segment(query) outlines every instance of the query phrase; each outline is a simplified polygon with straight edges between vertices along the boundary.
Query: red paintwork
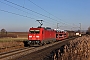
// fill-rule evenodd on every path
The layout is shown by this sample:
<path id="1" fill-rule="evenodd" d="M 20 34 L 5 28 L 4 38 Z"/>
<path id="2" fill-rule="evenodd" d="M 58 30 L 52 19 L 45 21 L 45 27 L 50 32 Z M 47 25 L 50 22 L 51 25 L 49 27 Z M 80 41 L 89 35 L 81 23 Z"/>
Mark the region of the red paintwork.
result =
<path id="1" fill-rule="evenodd" d="M 30 33 L 28 35 L 28 40 L 32 40 L 30 41 L 34 40 L 38 40 L 42 41 L 45 40 L 43 41 L 48 40 L 54 38 L 55 38 L 56 31 L 55 33 L 55 31 L 51 29 L 39 28 L 30 28 L 30 30 L 40 30 L 40 33 L 36 33 L 38 34 L 34 33 L 35 34 Z M 37 36 L 37 37 L 36 38 L 36 36 Z"/>
<path id="2" fill-rule="evenodd" d="M 39 44 L 39 43 L 42 43 L 43 44 L 43 43 L 47 43 L 52 41 L 59 41 L 59 40 L 63 40 L 69 37 L 71 37 L 71 36 L 75 36 L 73 31 L 64 31 L 64 30 L 63 31 L 60 31 L 60 30 L 46 29 L 46 28 L 42 28 L 42 27 L 41 28 L 31 28 L 29 29 L 28 40 L 30 41 L 28 42 L 29 44 Z M 33 32 L 33 33 L 30 33 L 30 32 Z M 37 41 L 39 41 L 39 43 Z M 33 31 L 34 31 L 34 32 Z M 36 33 L 35 33 L 36 32 Z"/>
<path id="3" fill-rule="evenodd" d="M 43 30 L 39 28 L 30 28 L 30 30 L 40 30 L 40 33 L 36 33 L 35 35 L 35 33 L 31 33 L 29 32 L 28 36 L 28 40 L 41 40 L 42 38 L 41 32 L 42 33 L 41 31 Z M 38 36 L 40 37 L 35 37 Z M 29 37 L 30 36 L 32 37 Z"/>
<path id="4" fill-rule="evenodd" d="M 68 33 L 65 31 L 56 31 L 56 40 L 59 41 L 57 40 L 62 40 L 68 38 Z"/>

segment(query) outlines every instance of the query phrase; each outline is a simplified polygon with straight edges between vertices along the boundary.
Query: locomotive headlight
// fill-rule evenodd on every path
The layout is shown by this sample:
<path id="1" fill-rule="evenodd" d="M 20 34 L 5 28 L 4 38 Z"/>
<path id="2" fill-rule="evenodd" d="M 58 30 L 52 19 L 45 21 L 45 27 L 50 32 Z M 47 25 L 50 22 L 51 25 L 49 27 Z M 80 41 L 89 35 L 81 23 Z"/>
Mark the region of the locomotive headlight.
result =
<path id="1" fill-rule="evenodd" d="M 36 36 L 36 38 L 39 38 L 39 36 Z"/>
<path id="2" fill-rule="evenodd" d="M 29 36 L 30 39 L 32 36 Z"/>

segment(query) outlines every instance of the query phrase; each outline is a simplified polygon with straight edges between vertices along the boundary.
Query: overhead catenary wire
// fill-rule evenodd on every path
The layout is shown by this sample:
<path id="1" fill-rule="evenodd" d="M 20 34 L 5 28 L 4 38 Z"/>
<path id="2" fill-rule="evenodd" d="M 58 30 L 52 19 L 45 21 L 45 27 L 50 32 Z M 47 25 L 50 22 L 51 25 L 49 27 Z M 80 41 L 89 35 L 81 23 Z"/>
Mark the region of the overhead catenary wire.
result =
<path id="1" fill-rule="evenodd" d="M 0 3 L 2 3 L 13 8 L 23 12 L 27 14 L 30 14 L 36 17 L 40 17 L 38 16 L 37 16 L 28 12 L 24 11 L 21 9 L 8 4 L 4 2 L 0 1 Z"/>
<path id="2" fill-rule="evenodd" d="M 54 21 L 58 21 L 57 20 L 47 16 L 37 12 L 27 8 L 17 4 L 7 0 L 3 0 L 5 1 L 12 4 L 22 8 L 32 12 L 42 16 L 50 19 Z"/>
<path id="3" fill-rule="evenodd" d="M 7 0 L 3 0 L 5 1 L 15 5 L 25 9 L 37 14 L 38 14 L 45 17 L 52 19 L 52 18 L 49 17 L 37 12 L 27 8 L 17 4 L 9 1 Z"/>
<path id="4" fill-rule="evenodd" d="M 35 18 L 30 17 L 23 15 L 11 12 L 4 10 L 0 9 L 0 11 L 6 12 L 12 14 L 24 17 L 29 18 L 35 20 Z M 51 24 L 49 22 L 46 23 Z M 44 22 L 46 22 L 45 20 Z"/>
<path id="5" fill-rule="evenodd" d="M 36 6 L 49 14 L 58 19 L 58 20 L 55 21 L 59 22 L 67 25 L 71 25 L 70 24 L 62 22 L 61 21 L 61 19 L 52 14 L 41 7 L 30 0 L 27 0 Z M 71 26 L 73 27 L 72 24 Z M 60 21 L 58 21 L 59 19 Z"/>
<path id="6" fill-rule="evenodd" d="M 0 9 L 0 11 L 6 12 L 9 13 L 20 16 L 32 19 L 36 19 L 35 18 L 27 17 L 29 16 L 22 15 L 15 13 L 7 11 Z M 49 24 L 50 22 L 43 21 Z M 54 23 L 53 25 L 55 25 Z"/>
<path id="7" fill-rule="evenodd" d="M 7 0 L 3 0 L 5 1 L 12 4 L 22 8 L 30 11 L 37 14 L 50 19 L 54 21 L 58 21 L 57 20 L 47 16 L 37 12 L 32 10 L 25 7 L 12 2 L 11 2 Z M 42 8 L 40 9 L 42 9 L 51 15 L 53 14 L 51 14 Z M 62 23 L 65 24 L 67 23 Z M 60 22 L 60 21 L 59 20 L 59 22 Z"/>
<path id="8" fill-rule="evenodd" d="M 1 1 L 0 2 L 1 3 L 2 3 L 13 8 L 23 12 L 29 14 L 30 14 L 36 17 L 40 17 L 35 15 L 34 15 L 28 12 L 24 11 L 23 10 L 13 6 Z M 49 24 L 56 25 L 54 23 L 50 22 L 43 21 Z M 5 10 L 4 9 L 4 11 L 5 11 Z M 16 14 L 16 13 L 15 12 L 15 14 Z M 35 18 L 34 17 L 34 19 L 35 19 Z"/>
<path id="9" fill-rule="evenodd" d="M 32 19 L 36 19 L 35 18 L 29 17 L 25 15 L 21 15 L 21 14 L 11 12 L 4 10 L 0 9 L 0 11 L 6 12 L 12 14 L 24 17 Z"/>
<path id="10" fill-rule="evenodd" d="M 41 7 L 36 4 L 30 0 L 27 0 L 32 3 L 33 3 L 33 4 L 41 9 L 51 15 L 57 18 L 57 17 L 47 11 Z M 62 22 L 60 22 L 64 24 L 66 23 Z M 59 22 L 61 21 L 55 20 Z M 60 18 L 59 20 L 61 20 Z"/>
<path id="11" fill-rule="evenodd" d="M 7 0 L 3 0 L 5 1 L 15 5 L 25 9 L 35 13 L 45 17 L 50 19 L 54 21 L 57 21 L 54 19 L 49 17 L 39 13 L 27 8 L 20 5 L 14 3 Z M 19 8 L 18 10 L 20 10 Z"/>

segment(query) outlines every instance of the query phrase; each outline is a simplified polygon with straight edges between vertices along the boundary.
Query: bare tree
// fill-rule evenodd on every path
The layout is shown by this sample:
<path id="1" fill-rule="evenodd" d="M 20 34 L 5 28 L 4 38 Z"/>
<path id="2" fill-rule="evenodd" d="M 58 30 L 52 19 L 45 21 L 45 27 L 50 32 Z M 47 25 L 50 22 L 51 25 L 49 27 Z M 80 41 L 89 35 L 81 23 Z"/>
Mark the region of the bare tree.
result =
<path id="1" fill-rule="evenodd" d="M 5 29 L 1 29 L 1 34 L 5 34 L 7 31 Z"/>
<path id="2" fill-rule="evenodd" d="M 90 34 L 90 27 L 89 27 L 86 33 L 86 34 Z"/>

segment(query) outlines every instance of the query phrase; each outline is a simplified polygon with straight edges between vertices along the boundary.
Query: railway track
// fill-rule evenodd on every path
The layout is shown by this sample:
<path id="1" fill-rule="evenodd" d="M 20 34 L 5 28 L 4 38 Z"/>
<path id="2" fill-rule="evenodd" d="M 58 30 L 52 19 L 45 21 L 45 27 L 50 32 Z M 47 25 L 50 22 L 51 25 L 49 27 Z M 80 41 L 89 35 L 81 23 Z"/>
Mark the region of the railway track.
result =
<path id="1" fill-rule="evenodd" d="M 6 60 L 18 57 L 18 56 L 25 55 L 25 53 L 23 53 L 23 52 L 34 49 L 36 47 L 29 47 L 31 48 L 26 47 L 24 48 L 13 50 L 8 52 L 0 53 L 0 60 Z"/>
<path id="2" fill-rule="evenodd" d="M 32 53 L 32 52 L 35 52 L 44 49 L 44 48 L 47 48 L 60 43 L 66 41 L 66 40 L 69 40 L 69 39 L 66 39 L 66 40 L 62 40 L 63 41 L 56 42 L 51 44 L 48 44 L 44 46 L 40 46 L 40 47 L 30 47 L 29 49 L 28 47 L 22 48 L 22 49 L 17 49 L 17 50 L 14 50 L 9 52 L 5 52 L 5 53 L 0 53 L 0 60 L 11 60 L 15 58 L 19 58 L 19 57 Z M 75 37 L 74 37 L 75 38 Z M 70 39 L 71 39 L 71 38 Z"/>
<path id="3" fill-rule="evenodd" d="M 36 51 L 27 55 L 17 58 L 13 59 L 14 60 L 54 60 L 52 59 L 46 59 L 51 57 L 52 58 L 54 56 L 50 55 L 52 52 L 53 51 L 68 43 L 70 40 L 73 40 L 77 37 L 73 37 L 73 38 L 66 39 L 58 42 L 52 43 L 54 44 L 49 44 L 48 47 L 41 49 L 38 51 Z M 46 57 L 47 57 L 47 58 L 46 58 Z"/>

